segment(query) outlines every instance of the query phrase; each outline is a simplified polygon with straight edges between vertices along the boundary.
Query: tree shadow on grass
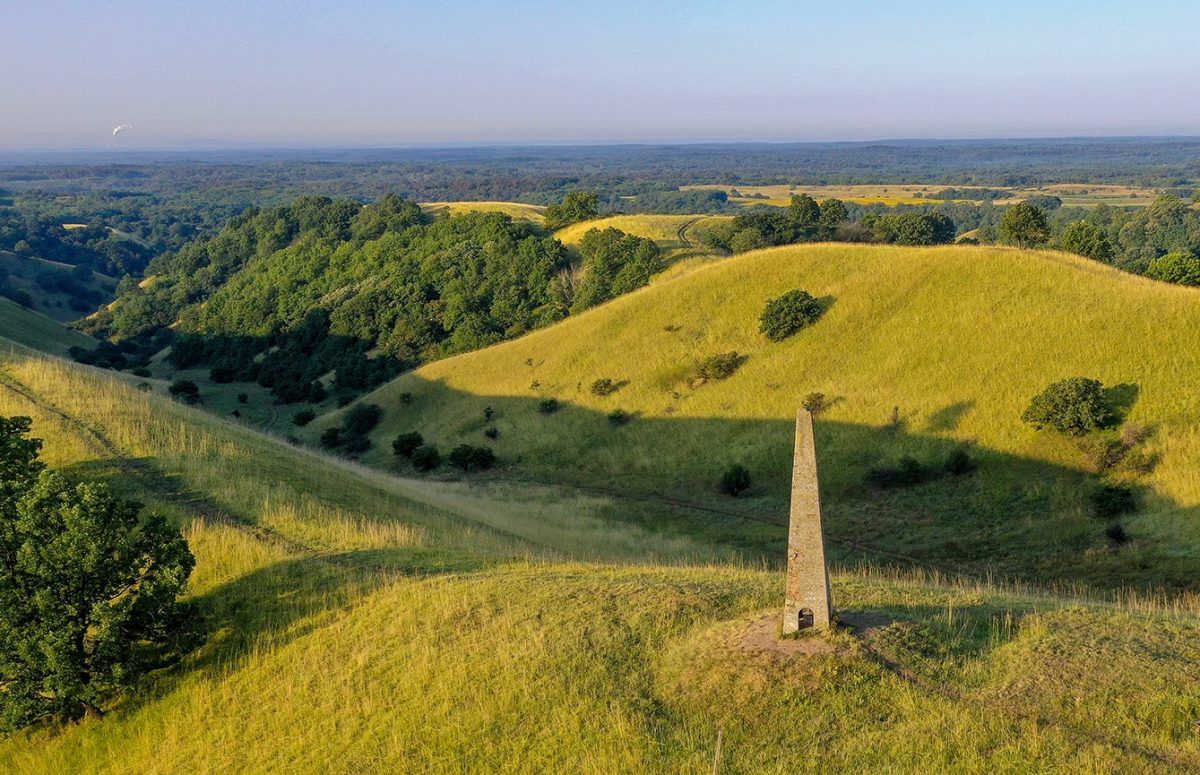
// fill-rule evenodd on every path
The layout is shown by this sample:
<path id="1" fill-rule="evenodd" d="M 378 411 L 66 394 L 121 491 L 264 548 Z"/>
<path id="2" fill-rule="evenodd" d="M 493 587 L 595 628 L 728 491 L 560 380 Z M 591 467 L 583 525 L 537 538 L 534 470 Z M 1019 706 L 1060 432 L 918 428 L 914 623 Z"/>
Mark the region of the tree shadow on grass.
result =
<path id="1" fill-rule="evenodd" d="M 942 408 L 930 414 L 925 425 L 925 431 L 931 433 L 949 432 L 955 430 L 962 419 L 974 406 L 975 401 L 960 401 Z"/>
<path id="2" fill-rule="evenodd" d="M 1110 416 L 1109 424 L 1113 426 L 1120 425 L 1134 406 L 1139 396 L 1140 390 L 1139 385 L 1128 383 L 1121 383 L 1104 388 L 1104 400 Z"/>

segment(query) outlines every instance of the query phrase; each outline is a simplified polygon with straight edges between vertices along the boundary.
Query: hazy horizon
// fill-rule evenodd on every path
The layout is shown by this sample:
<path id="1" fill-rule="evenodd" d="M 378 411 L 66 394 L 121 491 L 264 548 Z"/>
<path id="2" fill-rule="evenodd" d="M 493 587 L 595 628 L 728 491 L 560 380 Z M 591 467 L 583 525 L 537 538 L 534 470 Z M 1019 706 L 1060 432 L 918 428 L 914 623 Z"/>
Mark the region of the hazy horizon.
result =
<path id="1" fill-rule="evenodd" d="M 561 7 L 541 2 L 430 4 L 360 2 L 332 7 L 311 2 L 211 3 L 202 7 L 62 0 L 10 6 L 0 39 L 7 60 L 0 67 L 0 150 L 199 150 L 477 146 L 1074 138 L 1200 135 L 1200 56 L 1190 47 L 1169 46 L 1200 28 L 1200 12 L 1184 1 L 1134 9 L 1126 4 L 1071 2 L 1035 7 L 996 3 L 932 2 L 915 9 L 874 1 L 847 8 L 813 4 L 615 3 L 591 7 Z"/>

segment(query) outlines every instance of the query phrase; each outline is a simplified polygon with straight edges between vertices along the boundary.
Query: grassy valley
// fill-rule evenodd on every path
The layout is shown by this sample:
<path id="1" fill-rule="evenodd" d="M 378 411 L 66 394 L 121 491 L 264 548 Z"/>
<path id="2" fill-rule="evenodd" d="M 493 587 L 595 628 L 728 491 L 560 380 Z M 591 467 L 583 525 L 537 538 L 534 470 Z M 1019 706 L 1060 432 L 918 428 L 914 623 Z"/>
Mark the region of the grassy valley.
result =
<path id="1" fill-rule="evenodd" d="M 657 503 L 665 512 L 695 504 L 713 510 L 685 520 L 686 530 L 725 529 L 732 518 L 783 525 L 794 410 L 808 393 L 823 392 L 828 404 L 817 428 L 828 531 L 839 555 L 1044 580 L 1071 579 L 1105 587 L 1152 584 L 1192 588 L 1198 571 L 1200 480 L 1194 467 L 1200 404 L 1191 385 L 1199 351 L 1200 295 L 1195 290 L 1145 280 L 1066 254 L 969 247 L 911 248 L 818 245 L 761 251 L 710 265 L 674 281 L 649 287 L 520 339 L 422 367 L 360 399 L 384 410 L 363 461 L 387 470 L 408 471 L 389 446 L 396 434 L 416 430 L 444 452 L 461 443 L 490 445 L 501 461 L 497 477 L 562 482 Z M 1142 429 L 1139 472 L 1119 465 L 1101 471 L 1075 440 L 1034 430 L 1020 420 L 1031 397 L 1055 380 L 1082 374 L 1109 384 L 1125 423 Z M 768 342 L 757 330 L 764 302 L 794 288 L 804 288 L 828 304 L 820 321 L 781 343 Z M 909 457 L 935 468 L 961 448 L 979 465 L 973 474 L 882 491 L 866 483 L 870 471 Z M 1116 546 L 1105 535 L 1111 521 L 1093 515 L 1092 494 L 1108 482 L 1129 485 L 1139 494 L 1140 510 L 1121 519 L 1132 541 Z M 714 354 L 733 351 L 746 360 L 728 379 L 696 380 L 697 363 Z M 731 463 L 748 467 L 755 485 L 739 500 L 716 495 L 717 479 Z M 345 409 L 320 418 L 304 432 L 310 440 L 342 420 Z M 618 389 L 596 396 L 590 386 L 606 378 Z M 767 541 L 759 550 L 776 551 L 781 534 Z M 553 414 L 541 411 L 546 400 L 558 402 Z"/>
<path id="2" fill-rule="evenodd" d="M 781 584 L 779 572 L 712 558 L 699 564 L 668 548 L 659 564 L 624 564 L 629 528 L 589 533 L 589 544 L 600 560 L 582 564 L 537 512 L 529 512 L 522 537 L 422 501 L 437 484 L 413 485 L 292 447 L 141 391 L 119 378 L 14 349 L 4 356 L 0 413 L 32 415 L 50 463 L 88 477 L 107 478 L 182 524 L 198 561 L 190 593 L 205 613 L 210 639 L 180 666 L 161 672 L 99 719 L 23 732 L 0 743 L 0 755 L 14 770 L 154 772 L 418 770 L 432 772 L 487 772 L 507 762 L 534 769 L 673 772 L 720 767 L 723 772 L 785 771 L 794 768 L 796 751 L 820 750 L 829 769 L 1016 771 L 1033 766 L 1052 771 L 1184 768 L 1200 765 L 1200 748 L 1191 729 L 1200 698 L 1179 687 L 1194 685 L 1199 629 L 1192 608 L 1142 602 L 1104 603 L 904 574 L 842 569 L 834 576 L 834 591 L 846 629 L 823 641 L 776 641 L 768 636 Z"/>

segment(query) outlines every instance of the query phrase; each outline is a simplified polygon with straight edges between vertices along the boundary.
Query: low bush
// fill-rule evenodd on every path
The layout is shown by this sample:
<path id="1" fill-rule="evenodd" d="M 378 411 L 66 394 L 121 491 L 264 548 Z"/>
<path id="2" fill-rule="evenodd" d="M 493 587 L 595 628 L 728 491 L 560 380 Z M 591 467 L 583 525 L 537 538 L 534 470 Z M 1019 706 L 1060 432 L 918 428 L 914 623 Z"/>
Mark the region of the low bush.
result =
<path id="1" fill-rule="evenodd" d="M 943 470 L 948 474 L 955 476 L 962 476 L 970 473 L 975 470 L 976 464 L 971 458 L 966 450 L 960 447 L 952 452 L 948 457 L 943 466 Z"/>
<path id="2" fill-rule="evenodd" d="M 169 387 L 168 391 L 171 396 L 187 404 L 192 405 L 200 403 L 200 395 L 198 387 L 195 382 L 186 379 L 174 381 Z"/>
<path id="3" fill-rule="evenodd" d="M 1119 523 L 1115 523 L 1106 529 L 1105 534 L 1112 543 L 1116 545 L 1121 545 L 1127 543 L 1130 539 L 1127 530 Z"/>
<path id="4" fill-rule="evenodd" d="M 341 446 L 344 441 L 341 428 L 337 427 L 329 427 L 324 430 L 321 435 L 319 440 L 319 444 L 326 449 L 335 449 Z"/>
<path id="5" fill-rule="evenodd" d="M 447 463 L 465 472 L 490 469 L 494 465 L 495 457 L 493 450 L 489 447 L 461 444 L 454 448 L 447 457 Z"/>
<path id="6" fill-rule="evenodd" d="M 803 399 L 802 406 L 810 413 L 815 416 L 823 412 L 826 407 L 826 402 L 824 393 L 814 392 L 809 394 Z"/>
<path id="7" fill-rule="evenodd" d="M 347 435 L 356 436 L 363 436 L 372 430 L 380 421 L 382 414 L 382 410 L 380 406 L 373 404 L 358 404 L 350 409 L 344 416 L 342 427 Z"/>
<path id="8" fill-rule="evenodd" d="M 393 452 L 395 455 L 407 458 L 411 458 L 416 450 L 424 444 L 424 440 L 421 433 L 415 431 L 400 434 L 393 440 L 392 445 Z"/>
<path id="9" fill-rule="evenodd" d="M 499 430 L 495 426 L 485 429 L 484 433 L 485 437 L 493 440 L 498 438 L 499 434 Z"/>
<path id="10" fill-rule="evenodd" d="M 731 497 L 736 497 L 751 487 L 751 477 L 748 469 L 739 464 L 734 464 L 723 473 L 718 484 L 719 491 Z"/>
<path id="11" fill-rule="evenodd" d="M 607 418 L 610 425 L 614 427 L 618 427 L 626 424 L 633 419 L 633 415 L 621 409 L 618 409 L 608 414 Z"/>
<path id="12" fill-rule="evenodd" d="M 819 318 L 822 310 L 820 302 L 807 292 L 802 290 L 792 290 L 777 298 L 768 301 L 760 317 L 760 330 L 770 341 L 781 341 L 796 333 Z"/>
<path id="13" fill-rule="evenodd" d="M 305 426 L 315 419 L 315 412 L 310 409 L 303 409 L 295 414 L 292 418 L 292 423 L 299 427 Z"/>
<path id="14" fill-rule="evenodd" d="M 1132 488 L 1124 485 L 1110 484 L 1102 484 L 1089 496 L 1096 516 L 1103 519 L 1111 519 L 1136 511 L 1138 506 L 1135 492 Z"/>
<path id="15" fill-rule="evenodd" d="M 593 382 L 590 387 L 590 392 L 596 396 L 601 397 L 610 395 L 618 390 L 622 385 L 609 378 L 601 378 Z"/>
<path id="16" fill-rule="evenodd" d="M 441 461 L 440 455 L 436 447 L 432 445 L 422 445 L 412 452 L 410 459 L 413 468 L 420 471 L 430 471 L 435 469 L 440 465 Z"/>
<path id="17" fill-rule="evenodd" d="M 1097 380 L 1081 377 L 1075 377 L 1053 383 L 1031 401 L 1029 406 L 1022 415 L 1022 420 L 1039 429 L 1050 428 L 1065 434 L 1082 435 L 1104 426 L 1109 418 L 1102 383 Z"/>
<path id="18" fill-rule="evenodd" d="M 538 412 L 544 415 L 549 415 L 558 411 L 560 407 L 560 404 L 558 400 L 553 398 L 539 400 L 537 407 Z"/>
<path id="19" fill-rule="evenodd" d="M 895 467 L 878 467 L 869 470 L 866 477 L 867 483 L 879 489 L 896 489 L 914 486 L 928 481 L 933 477 L 933 473 L 928 467 L 911 457 L 903 457 Z"/>
<path id="20" fill-rule="evenodd" d="M 730 352 L 717 354 L 700 361 L 695 367 L 695 377 L 705 380 L 719 380 L 729 378 L 749 358 L 734 351 Z"/>
<path id="21" fill-rule="evenodd" d="M 239 393 L 237 396 L 237 400 L 239 404 L 244 404 L 248 403 L 248 394 L 244 393 Z"/>

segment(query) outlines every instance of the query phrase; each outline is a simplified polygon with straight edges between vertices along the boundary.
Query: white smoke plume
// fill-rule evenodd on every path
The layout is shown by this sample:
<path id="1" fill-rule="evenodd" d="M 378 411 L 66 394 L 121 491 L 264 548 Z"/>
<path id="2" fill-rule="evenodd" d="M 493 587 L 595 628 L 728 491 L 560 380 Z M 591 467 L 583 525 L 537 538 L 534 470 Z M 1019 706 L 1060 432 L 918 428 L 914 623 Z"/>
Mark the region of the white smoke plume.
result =
<path id="1" fill-rule="evenodd" d="M 112 132 L 112 136 L 115 137 L 120 133 L 132 127 L 132 124 L 123 124 L 114 128 Z"/>

